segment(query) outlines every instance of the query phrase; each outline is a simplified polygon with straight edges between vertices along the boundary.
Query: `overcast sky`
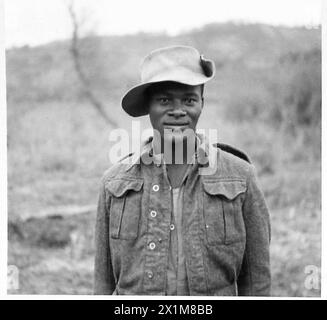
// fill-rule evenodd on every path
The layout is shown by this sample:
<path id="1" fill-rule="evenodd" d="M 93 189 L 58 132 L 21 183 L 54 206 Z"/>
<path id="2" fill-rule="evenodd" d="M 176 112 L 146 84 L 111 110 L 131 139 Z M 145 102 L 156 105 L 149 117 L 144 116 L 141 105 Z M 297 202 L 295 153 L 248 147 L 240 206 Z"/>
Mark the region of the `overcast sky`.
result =
<path id="1" fill-rule="evenodd" d="M 92 31 L 98 34 L 120 34 L 133 33 L 141 31 L 150 32 L 159 32 L 164 31 L 173 34 L 209 23 L 230 21 L 245 22 L 261 22 L 276 25 L 280 24 L 290 26 L 304 25 L 310 27 L 321 23 L 321 5 L 323 0 L 160 0 L 75 0 L 75 6 L 80 17 L 85 19 L 85 31 Z M 68 38 L 71 32 L 71 24 L 67 10 L 67 4 L 71 0 L 5 0 L 5 7 L 6 47 L 25 45 L 36 45 Z"/>

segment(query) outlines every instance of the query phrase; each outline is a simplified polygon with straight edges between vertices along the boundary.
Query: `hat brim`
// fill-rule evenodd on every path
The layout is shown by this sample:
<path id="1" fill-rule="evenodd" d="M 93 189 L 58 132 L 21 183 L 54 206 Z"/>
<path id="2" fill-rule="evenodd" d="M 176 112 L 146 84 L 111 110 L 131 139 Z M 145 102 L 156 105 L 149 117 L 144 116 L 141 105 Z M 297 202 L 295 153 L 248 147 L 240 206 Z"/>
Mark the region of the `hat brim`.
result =
<path id="1" fill-rule="evenodd" d="M 186 69 L 176 69 L 168 71 L 164 74 L 161 73 L 159 77 L 155 77 L 148 82 L 140 84 L 132 88 L 126 93 L 122 99 L 121 103 L 122 107 L 126 113 L 133 117 L 138 117 L 143 116 L 148 114 L 147 98 L 145 92 L 147 88 L 154 84 L 158 83 L 167 82 L 175 82 L 193 86 L 204 84 L 213 78 L 215 74 L 215 66 L 212 60 L 202 60 L 201 62 L 205 74 L 200 74 L 191 72 Z"/>

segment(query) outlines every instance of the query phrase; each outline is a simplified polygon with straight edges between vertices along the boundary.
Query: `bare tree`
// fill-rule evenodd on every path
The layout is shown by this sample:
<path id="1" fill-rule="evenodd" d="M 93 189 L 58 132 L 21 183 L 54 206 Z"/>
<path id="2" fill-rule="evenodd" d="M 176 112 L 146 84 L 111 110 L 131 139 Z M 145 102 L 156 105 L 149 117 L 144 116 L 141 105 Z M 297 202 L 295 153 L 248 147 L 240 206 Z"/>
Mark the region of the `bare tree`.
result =
<path id="1" fill-rule="evenodd" d="M 73 28 L 70 51 L 71 52 L 75 70 L 80 81 L 85 95 L 90 102 L 107 123 L 114 127 L 117 127 L 117 122 L 109 117 L 105 111 L 103 104 L 99 100 L 91 89 L 91 85 L 86 75 L 83 70 L 83 68 L 79 46 L 80 34 L 79 36 L 80 26 L 75 9 L 73 0 L 68 3 L 68 9 L 70 17 L 72 22 Z"/>

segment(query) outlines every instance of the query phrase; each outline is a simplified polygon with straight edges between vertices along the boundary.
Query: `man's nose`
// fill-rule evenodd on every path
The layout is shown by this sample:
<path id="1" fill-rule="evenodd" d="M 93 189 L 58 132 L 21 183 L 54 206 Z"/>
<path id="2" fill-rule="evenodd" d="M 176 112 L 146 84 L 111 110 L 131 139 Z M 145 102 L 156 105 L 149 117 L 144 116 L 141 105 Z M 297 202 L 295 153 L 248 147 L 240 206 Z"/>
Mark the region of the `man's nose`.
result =
<path id="1" fill-rule="evenodd" d="M 175 104 L 174 102 L 174 107 L 173 109 L 168 111 L 168 115 L 173 116 L 176 118 L 185 116 L 186 115 L 186 111 L 185 111 L 180 107 L 182 107 L 180 103 L 176 102 Z"/>

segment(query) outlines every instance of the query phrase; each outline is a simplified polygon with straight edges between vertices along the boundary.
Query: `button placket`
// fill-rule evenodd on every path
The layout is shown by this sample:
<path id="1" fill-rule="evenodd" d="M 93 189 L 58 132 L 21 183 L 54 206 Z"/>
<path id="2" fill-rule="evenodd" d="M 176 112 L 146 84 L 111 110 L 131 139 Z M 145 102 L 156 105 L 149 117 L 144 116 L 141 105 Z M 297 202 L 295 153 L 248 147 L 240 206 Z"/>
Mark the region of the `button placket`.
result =
<path id="1" fill-rule="evenodd" d="M 150 242 L 149 244 L 149 248 L 150 250 L 154 250 L 156 247 L 155 243 L 154 242 Z"/>
<path id="2" fill-rule="evenodd" d="M 163 225 L 170 225 L 166 212 L 168 212 L 170 191 L 168 191 L 169 184 L 167 185 L 165 180 L 163 181 L 166 175 L 162 174 L 163 164 L 159 166 L 153 172 L 152 180 L 149 187 L 150 195 L 148 206 L 148 234 L 146 248 L 147 252 L 145 262 L 145 271 L 144 275 L 145 279 L 144 284 L 144 288 L 149 291 L 158 292 L 158 286 L 163 288 L 165 284 L 165 279 L 163 266 L 166 260 L 165 254 L 169 241 L 165 241 L 167 238 L 167 229 Z"/>

